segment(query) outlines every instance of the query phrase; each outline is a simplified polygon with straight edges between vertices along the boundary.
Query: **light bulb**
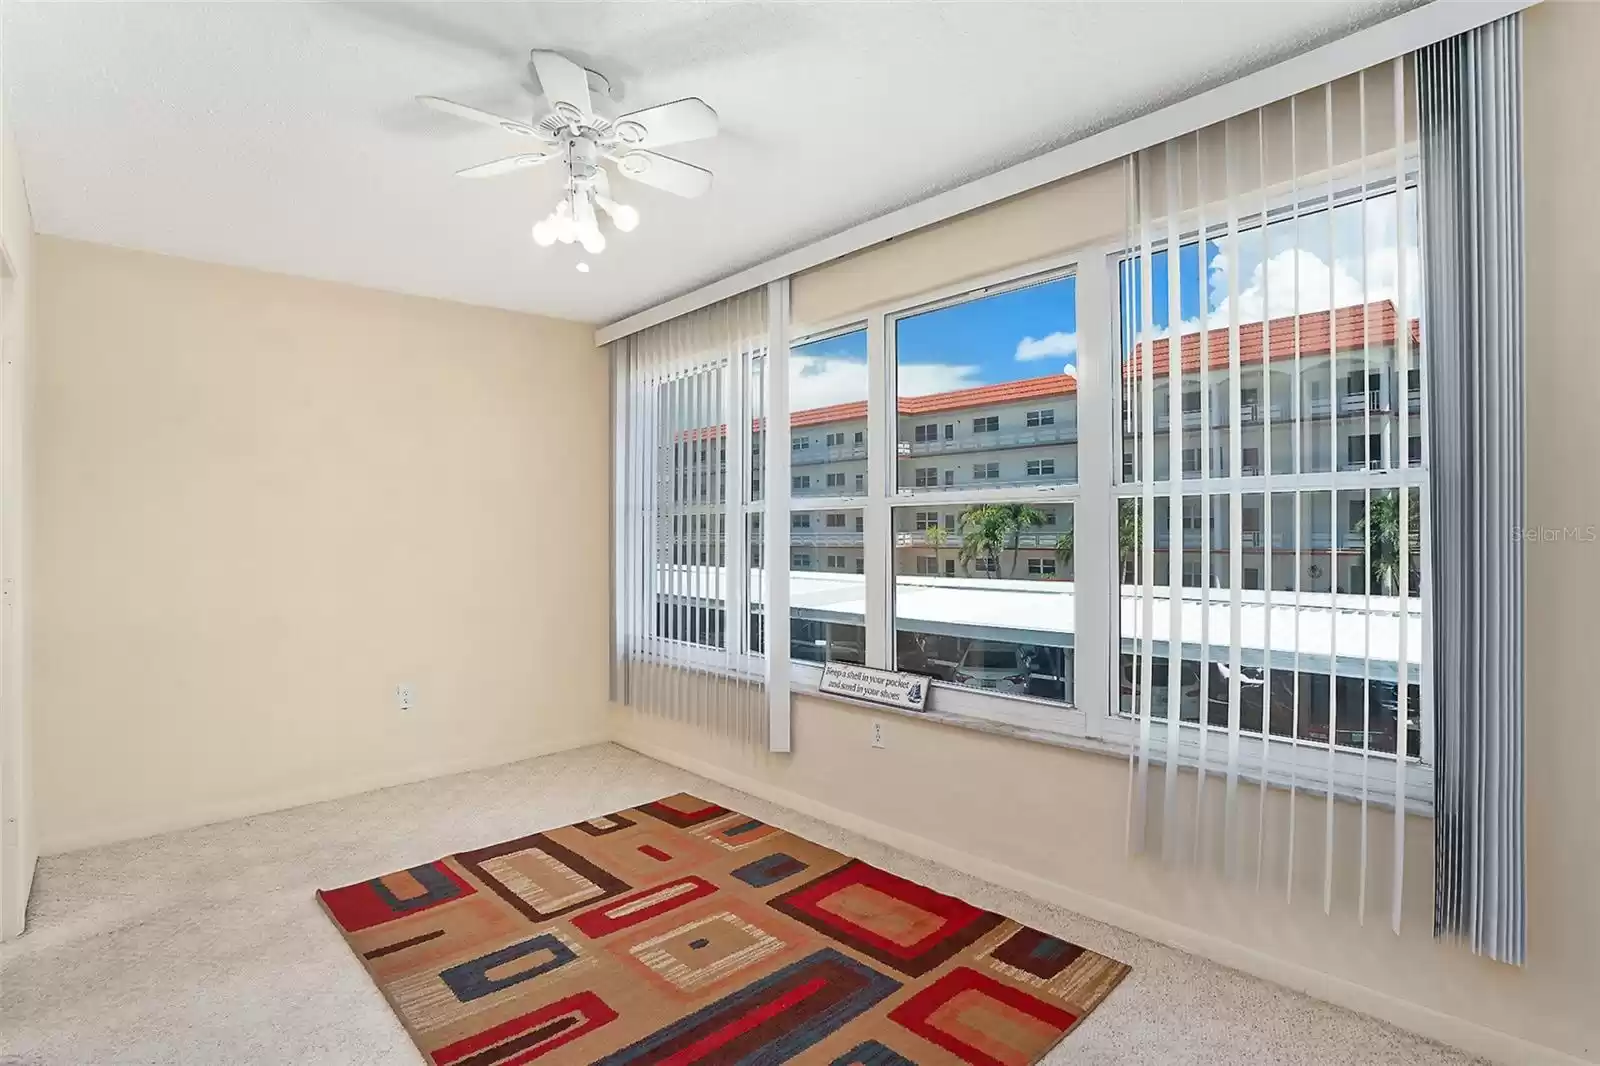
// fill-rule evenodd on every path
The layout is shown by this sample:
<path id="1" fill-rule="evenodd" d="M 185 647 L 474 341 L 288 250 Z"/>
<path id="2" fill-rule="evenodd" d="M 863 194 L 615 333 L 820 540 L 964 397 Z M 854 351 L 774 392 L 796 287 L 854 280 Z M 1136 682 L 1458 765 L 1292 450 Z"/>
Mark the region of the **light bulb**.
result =
<path id="1" fill-rule="evenodd" d="M 554 244 L 557 239 L 555 227 L 550 219 L 546 218 L 534 224 L 532 228 L 532 238 L 539 247 L 548 247 Z"/>
<path id="2" fill-rule="evenodd" d="M 581 233 L 579 239 L 584 249 L 592 254 L 598 254 L 604 251 L 606 244 L 603 234 L 599 232 L 598 228 L 585 228 Z"/>
<path id="3" fill-rule="evenodd" d="M 616 227 L 620 232 L 627 233 L 633 231 L 639 223 L 640 219 L 639 212 L 630 205 L 614 203 L 610 206 L 609 214 Z"/>
<path id="4" fill-rule="evenodd" d="M 578 262 L 576 265 L 576 270 L 581 273 L 587 273 L 591 270 L 589 264 L 585 262 Z"/>

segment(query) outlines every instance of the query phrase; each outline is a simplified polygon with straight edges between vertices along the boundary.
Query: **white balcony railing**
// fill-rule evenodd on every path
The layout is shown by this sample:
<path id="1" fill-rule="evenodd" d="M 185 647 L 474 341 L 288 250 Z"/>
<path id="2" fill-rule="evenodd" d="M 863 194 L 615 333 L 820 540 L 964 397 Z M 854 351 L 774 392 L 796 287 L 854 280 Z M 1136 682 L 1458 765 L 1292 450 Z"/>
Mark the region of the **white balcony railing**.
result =
<path id="1" fill-rule="evenodd" d="M 1075 422 L 1065 422 L 1050 426 L 1030 428 L 1009 432 L 966 434 L 949 440 L 915 441 L 900 440 L 898 444 L 898 454 L 902 457 L 909 457 L 967 453 L 1055 444 L 1077 443 L 1077 428 Z"/>
<path id="2" fill-rule="evenodd" d="M 791 468 L 854 460 L 864 460 L 868 457 L 866 444 L 828 447 L 813 447 L 791 451 Z"/>

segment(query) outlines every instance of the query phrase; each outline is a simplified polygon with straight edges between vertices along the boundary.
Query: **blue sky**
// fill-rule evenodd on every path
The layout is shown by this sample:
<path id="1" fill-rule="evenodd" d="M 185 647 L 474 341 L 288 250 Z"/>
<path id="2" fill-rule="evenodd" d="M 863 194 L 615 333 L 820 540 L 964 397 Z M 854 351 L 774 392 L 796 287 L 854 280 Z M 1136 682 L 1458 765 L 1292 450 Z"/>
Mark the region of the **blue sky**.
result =
<path id="1" fill-rule="evenodd" d="M 1395 299 L 1402 286 L 1414 315 L 1421 295 L 1415 193 L 1409 190 L 1404 197 L 1405 248 L 1397 240 L 1396 197 L 1388 195 L 1303 217 L 1298 222 L 1274 223 L 1263 236 L 1259 230 L 1240 234 L 1235 250 L 1209 241 L 1203 279 L 1197 242 L 1180 247 L 1180 333 L 1197 330 L 1202 298 L 1220 325 L 1226 321 L 1231 287 L 1236 287 L 1240 321 L 1324 310 L 1374 300 Z M 903 318 L 896 325 L 899 395 L 914 396 L 1076 371 L 1077 355 L 1076 279 L 1068 277 Z M 867 400 L 866 334 L 863 330 L 797 347 L 791 356 L 790 399 L 793 410 Z M 1168 327 L 1168 256 L 1163 251 L 1152 258 L 1153 325 L 1162 331 Z M 1229 250 L 1239 257 L 1236 281 L 1229 263 Z"/>

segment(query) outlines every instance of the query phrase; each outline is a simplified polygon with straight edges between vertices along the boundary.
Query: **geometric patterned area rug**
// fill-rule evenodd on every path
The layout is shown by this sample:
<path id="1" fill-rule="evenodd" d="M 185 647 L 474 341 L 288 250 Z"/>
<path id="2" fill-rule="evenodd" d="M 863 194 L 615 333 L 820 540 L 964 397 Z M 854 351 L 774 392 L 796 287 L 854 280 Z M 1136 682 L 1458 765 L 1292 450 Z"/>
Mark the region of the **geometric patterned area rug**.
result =
<path id="1" fill-rule="evenodd" d="M 983 1066 L 1026 1066 L 1039 1060 L 1109 994 L 1129 970 L 1121 963 L 909 881 L 718 805 L 682 793 L 614 814 L 478 849 L 317 895 L 428 1061 L 436 1066 L 503 1066 L 592 1063 L 608 1066 L 803 1063 L 862 1066 L 965 1063 Z"/>

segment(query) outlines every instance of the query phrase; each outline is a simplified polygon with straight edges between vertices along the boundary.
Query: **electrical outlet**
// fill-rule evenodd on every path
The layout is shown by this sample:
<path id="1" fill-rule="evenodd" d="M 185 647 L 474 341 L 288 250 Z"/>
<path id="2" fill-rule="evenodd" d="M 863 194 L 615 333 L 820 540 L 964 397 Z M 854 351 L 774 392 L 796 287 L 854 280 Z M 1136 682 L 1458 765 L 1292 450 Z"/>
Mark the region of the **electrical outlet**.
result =
<path id="1" fill-rule="evenodd" d="M 882 722 L 875 719 L 872 724 L 872 732 L 871 747 L 880 749 L 885 747 Z"/>
<path id="2" fill-rule="evenodd" d="M 395 687 L 395 701 L 398 710 L 404 714 L 414 709 L 416 701 L 414 686 L 408 683 L 401 683 Z"/>

